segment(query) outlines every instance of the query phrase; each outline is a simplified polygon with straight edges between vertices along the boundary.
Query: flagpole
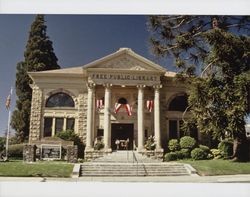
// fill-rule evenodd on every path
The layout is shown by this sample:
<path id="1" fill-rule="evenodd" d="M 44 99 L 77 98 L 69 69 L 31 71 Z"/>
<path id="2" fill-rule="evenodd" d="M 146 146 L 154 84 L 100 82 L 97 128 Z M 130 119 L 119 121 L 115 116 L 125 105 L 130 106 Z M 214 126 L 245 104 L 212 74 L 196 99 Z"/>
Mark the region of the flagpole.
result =
<path id="1" fill-rule="evenodd" d="M 8 106 L 5 107 L 8 107 L 8 113 L 9 111 L 8 118 L 8 125 L 7 129 L 6 142 L 6 160 L 8 160 L 8 156 L 9 142 L 10 128 L 11 113 L 10 105 L 12 93 L 12 86 L 10 92 L 10 96 L 9 100 L 10 98 Z"/>
<path id="2" fill-rule="evenodd" d="M 11 112 L 10 108 L 9 110 L 8 121 L 8 126 L 6 140 L 6 160 L 8 160 L 8 151 L 9 141 L 10 127 Z"/>

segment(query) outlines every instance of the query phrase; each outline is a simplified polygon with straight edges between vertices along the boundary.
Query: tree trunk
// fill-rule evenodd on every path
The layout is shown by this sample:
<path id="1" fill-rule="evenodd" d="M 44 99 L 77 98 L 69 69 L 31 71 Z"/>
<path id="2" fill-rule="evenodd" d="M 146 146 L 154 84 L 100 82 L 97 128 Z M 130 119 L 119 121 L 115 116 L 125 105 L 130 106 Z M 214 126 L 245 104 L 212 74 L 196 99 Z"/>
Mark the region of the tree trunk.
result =
<path id="1" fill-rule="evenodd" d="M 247 139 L 245 134 L 236 134 L 238 135 L 234 137 L 233 149 L 233 153 L 232 157 L 231 157 L 233 161 L 248 161 L 249 159 L 249 143 Z"/>

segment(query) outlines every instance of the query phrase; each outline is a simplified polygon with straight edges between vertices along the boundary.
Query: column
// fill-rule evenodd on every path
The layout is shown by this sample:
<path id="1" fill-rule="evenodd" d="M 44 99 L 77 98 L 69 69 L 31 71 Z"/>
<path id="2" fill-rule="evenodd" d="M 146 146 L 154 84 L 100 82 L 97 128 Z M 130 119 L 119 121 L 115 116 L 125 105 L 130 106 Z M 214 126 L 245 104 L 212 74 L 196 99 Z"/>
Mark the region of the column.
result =
<path id="1" fill-rule="evenodd" d="M 86 142 L 86 149 L 91 149 L 93 148 L 92 137 L 94 131 L 93 130 L 93 99 L 95 84 L 91 83 L 89 83 L 88 85 L 87 83 L 88 89 L 88 97 L 87 102 L 88 106 L 87 111 L 87 125 Z"/>
<path id="2" fill-rule="evenodd" d="M 163 86 L 161 85 L 155 85 L 154 88 L 154 132 L 156 144 L 156 150 L 158 150 L 162 149 L 161 146 L 161 142 L 160 119 L 160 88 Z"/>
<path id="3" fill-rule="evenodd" d="M 145 85 L 139 85 L 137 86 L 138 90 L 138 107 L 137 111 L 138 127 L 138 151 L 142 151 L 144 148 L 144 91 Z"/>
<path id="4" fill-rule="evenodd" d="M 104 148 L 106 151 L 110 151 L 111 149 L 111 125 L 110 120 L 111 114 L 110 110 L 111 104 L 111 88 L 112 84 L 104 84 L 105 90 L 105 94 L 104 101 L 105 99 L 104 108 Z"/>

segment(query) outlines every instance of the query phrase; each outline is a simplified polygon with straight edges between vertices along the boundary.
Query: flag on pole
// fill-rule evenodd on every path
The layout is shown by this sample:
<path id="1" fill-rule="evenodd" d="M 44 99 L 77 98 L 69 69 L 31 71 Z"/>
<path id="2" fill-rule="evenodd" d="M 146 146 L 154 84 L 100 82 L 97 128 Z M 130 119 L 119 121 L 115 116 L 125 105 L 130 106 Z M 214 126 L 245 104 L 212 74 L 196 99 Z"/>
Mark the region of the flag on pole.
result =
<path id="1" fill-rule="evenodd" d="M 146 105 L 148 111 L 151 112 L 152 112 L 153 106 L 154 104 L 153 100 L 147 100 Z"/>
<path id="2" fill-rule="evenodd" d="M 12 88 L 11 87 L 10 93 L 7 98 L 6 101 L 5 105 L 7 110 L 11 109 L 10 108 L 11 102 Z"/>

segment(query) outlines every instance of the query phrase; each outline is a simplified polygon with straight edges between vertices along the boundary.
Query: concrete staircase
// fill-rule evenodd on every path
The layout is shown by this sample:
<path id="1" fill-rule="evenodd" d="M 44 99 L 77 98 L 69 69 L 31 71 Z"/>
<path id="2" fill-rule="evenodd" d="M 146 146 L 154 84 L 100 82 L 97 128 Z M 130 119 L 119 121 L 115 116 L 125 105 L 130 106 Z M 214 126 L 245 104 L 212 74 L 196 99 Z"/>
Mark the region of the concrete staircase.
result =
<path id="1" fill-rule="evenodd" d="M 80 176 L 88 177 L 89 176 L 101 176 L 105 177 L 120 176 L 118 177 L 127 176 L 185 176 L 190 175 L 187 169 L 184 164 L 168 162 L 170 163 L 163 162 L 149 158 L 140 154 L 136 152 L 128 151 L 117 151 L 119 152 L 114 152 L 101 158 L 96 159 L 91 162 L 86 162 L 81 165 L 80 172 Z"/>

